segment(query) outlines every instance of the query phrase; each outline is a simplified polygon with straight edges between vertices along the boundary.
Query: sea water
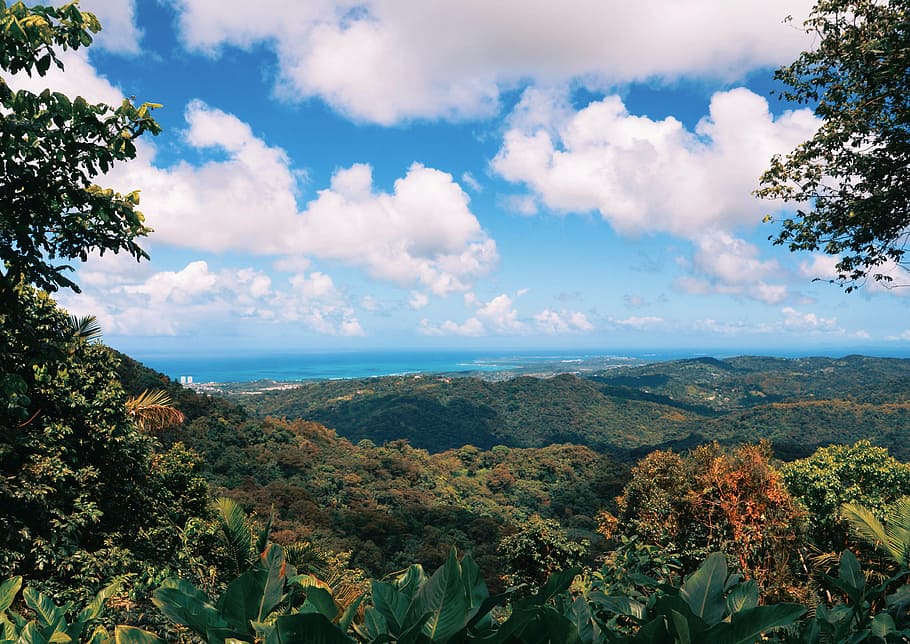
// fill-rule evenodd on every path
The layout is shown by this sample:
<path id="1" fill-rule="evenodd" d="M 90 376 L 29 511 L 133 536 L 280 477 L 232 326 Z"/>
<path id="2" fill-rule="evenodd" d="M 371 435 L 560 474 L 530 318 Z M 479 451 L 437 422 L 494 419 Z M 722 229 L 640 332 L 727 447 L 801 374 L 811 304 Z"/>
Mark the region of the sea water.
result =
<path id="1" fill-rule="evenodd" d="M 509 352 L 449 350 L 422 351 L 408 350 L 307 353 L 261 353 L 237 355 L 165 354 L 146 354 L 137 351 L 133 356 L 148 366 L 173 378 L 190 377 L 194 383 L 209 382 L 246 382 L 258 380 L 293 381 L 357 378 L 393 375 L 442 373 L 457 374 L 532 370 L 538 367 L 545 370 L 571 372 L 584 365 L 596 364 L 603 367 L 638 364 L 695 355 L 646 352 L 631 354 L 589 351 L 568 352 L 558 351 Z"/>

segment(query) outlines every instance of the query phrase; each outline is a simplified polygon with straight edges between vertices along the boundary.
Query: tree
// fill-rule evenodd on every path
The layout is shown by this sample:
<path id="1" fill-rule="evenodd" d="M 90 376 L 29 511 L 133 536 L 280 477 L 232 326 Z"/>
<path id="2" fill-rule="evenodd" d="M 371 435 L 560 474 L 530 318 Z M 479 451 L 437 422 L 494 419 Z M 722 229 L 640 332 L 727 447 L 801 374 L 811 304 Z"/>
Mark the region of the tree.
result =
<path id="1" fill-rule="evenodd" d="M 771 238 L 775 244 L 788 246 L 790 250 L 822 251 L 838 258 L 836 279 L 849 293 L 869 279 L 890 283 L 892 262 L 902 266 L 910 233 L 910 132 L 910 6 L 906 1 L 856 0 L 818 0 L 804 27 L 815 38 L 816 48 L 803 52 L 795 62 L 778 70 L 774 76 L 789 88 L 779 93 L 783 99 L 811 105 L 822 122 L 816 134 L 783 158 L 776 156 L 762 178 L 756 195 L 797 203 L 796 217 L 783 219 L 781 231 Z"/>
<path id="2" fill-rule="evenodd" d="M 848 545 L 848 527 L 840 510 L 842 504 L 859 504 L 881 518 L 900 497 L 910 494 L 910 465 L 900 462 L 891 456 L 886 448 L 874 446 L 867 439 L 852 445 L 834 445 L 819 449 L 809 457 L 785 464 L 780 470 L 789 492 L 806 507 L 809 539 L 821 552 L 838 552 Z"/>
<path id="3" fill-rule="evenodd" d="M 756 581 L 767 595 L 787 594 L 793 583 L 789 560 L 800 543 L 804 515 L 784 486 L 781 475 L 770 465 L 770 444 L 744 445 L 728 450 L 715 443 L 698 447 L 685 455 L 656 450 L 637 463 L 632 471 L 632 477 L 617 500 L 617 515 L 602 512 L 598 517 L 598 531 L 609 539 L 635 538 L 639 543 L 659 546 L 666 557 L 677 559 L 685 572 L 691 571 L 710 552 L 720 550 L 730 555 L 738 570 Z"/>
<path id="4" fill-rule="evenodd" d="M 138 191 L 123 195 L 95 184 L 96 177 L 109 171 L 115 163 L 136 157 L 135 140 L 145 132 L 159 133 L 160 127 L 149 114 L 157 105 L 146 103 L 137 107 L 127 99 L 117 108 L 102 103 L 90 104 L 82 97 L 71 98 L 49 89 L 37 94 L 22 90 L 14 91 L 9 87 L 7 74 L 37 74 L 44 76 L 52 64 L 63 69 L 58 50 L 75 49 L 89 45 L 101 26 L 93 14 L 80 11 L 75 1 L 58 8 L 41 6 L 27 7 L 20 1 L 8 7 L 0 1 L 0 151 L 0 301 L 8 309 L 14 301 L 14 289 L 19 282 L 33 284 L 49 292 L 64 287 L 80 290 L 65 273 L 72 270 L 68 260 L 86 260 L 89 252 L 125 251 L 138 260 L 149 257 L 134 240 L 150 232 L 137 208 Z"/>
<path id="5" fill-rule="evenodd" d="M 208 518 L 208 488 L 196 471 L 198 458 L 178 443 L 165 452 L 153 437 L 141 433 L 124 404 L 126 397 L 116 377 L 114 354 L 104 346 L 81 335 L 46 293 L 24 286 L 18 296 L 25 324 L 20 327 L 0 326 L 0 374 L 19 373 L 25 394 L 5 401 L 0 410 L 0 568 L 7 574 L 24 574 L 34 585 L 59 598 L 90 592 L 118 573 L 152 574 L 173 562 L 182 546 L 180 531 L 191 519 Z"/>

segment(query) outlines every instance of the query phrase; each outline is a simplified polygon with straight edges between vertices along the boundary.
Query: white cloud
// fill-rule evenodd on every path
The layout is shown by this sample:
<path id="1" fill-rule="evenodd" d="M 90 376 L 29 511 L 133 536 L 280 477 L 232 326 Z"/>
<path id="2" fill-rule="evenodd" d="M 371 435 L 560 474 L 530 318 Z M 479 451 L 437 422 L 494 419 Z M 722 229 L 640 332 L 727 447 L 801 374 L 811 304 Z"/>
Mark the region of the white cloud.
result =
<path id="1" fill-rule="evenodd" d="M 537 199 L 534 195 L 526 194 L 519 195 L 506 195 L 499 198 L 504 208 L 509 211 L 518 214 L 528 216 L 536 215 L 539 211 L 539 207 Z"/>
<path id="2" fill-rule="evenodd" d="M 769 205 L 751 197 L 756 181 L 774 153 L 786 152 L 813 133 L 818 124 L 809 110 L 797 110 L 773 119 L 766 100 L 744 88 L 714 94 L 709 113 L 691 133 L 672 116 L 659 121 L 629 114 L 619 96 L 609 96 L 576 112 L 567 113 L 557 106 L 547 112 L 539 103 L 563 100 L 549 94 L 542 98 L 538 90 L 526 90 L 512 128 L 506 132 L 502 147 L 492 162 L 493 169 L 505 179 L 526 184 L 541 203 L 559 212 L 599 212 L 620 233 L 663 232 L 694 238 L 711 229 L 731 230 L 741 224 L 755 225 Z M 558 122 L 540 123 L 540 114 L 556 115 Z"/>
<path id="3" fill-rule="evenodd" d="M 719 0 L 691 0 L 669 4 L 655 0 L 622 4 L 575 0 L 556 4 L 541 0 L 488 2 L 453 0 L 413 3 L 385 0 L 340 3 L 321 0 L 292 4 L 276 0 L 262 0 L 254 10 L 240 0 L 171 0 L 178 10 L 182 36 L 187 47 L 215 55 L 226 45 L 248 48 L 261 44 L 274 49 L 279 63 L 278 93 L 294 101 L 317 96 L 350 117 L 387 124 L 410 118 L 464 118 L 495 114 L 501 89 L 526 79 L 539 83 L 557 83 L 579 78 L 596 87 L 646 79 L 675 79 L 685 76 L 733 79 L 752 69 L 786 63 L 809 44 L 804 32 L 781 22 L 786 15 L 805 16 L 811 3 L 776 0 L 746 5 Z"/>
<path id="4" fill-rule="evenodd" d="M 423 335 L 432 336 L 457 335 L 464 336 L 480 336 L 486 334 L 486 330 L 482 323 L 476 318 L 472 317 L 461 324 L 451 321 L 446 321 L 439 325 L 434 325 L 427 319 L 422 319 L 417 331 Z"/>
<path id="5" fill-rule="evenodd" d="M 813 133 L 818 124 L 809 110 L 790 111 L 775 119 L 770 113 L 765 99 L 744 88 L 714 94 L 709 113 L 691 132 L 672 116 L 659 121 L 629 114 L 619 96 L 609 96 L 571 113 L 556 105 L 547 110 L 539 105 L 545 101 L 562 103 L 563 99 L 531 89 L 526 90 L 511 128 L 506 132 L 501 149 L 492 162 L 493 170 L 508 181 L 524 183 L 541 203 L 558 212 L 598 212 L 620 233 L 667 232 L 692 239 L 709 230 L 732 230 L 740 224 L 756 224 L 769 206 L 750 195 L 773 153 L 786 152 Z M 547 123 L 539 122 L 544 118 L 558 119 Z"/>
<path id="6" fill-rule="evenodd" d="M 186 143 L 198 149 L 226 152 L 227 159 L 212 160 L 196 166 L 183 161 L 169 168 L 156 167 L 154 146 L 144 143 L 137 160 L 115 171 L 116 186 L 142 186 L 142 208 L 155 232 L 155 242 L 213 252 L 235 251 L 283 256 L 274 263 L 279 271 L 305 270 L 311 258 L 334 260 L 363 268 L 373 277 L 404 286 L 419 285 L 438 295 L 468 289 L 473 280 L 489 271 L 498 260 L 495 242 L 487 235 L 469 208 L 469 197 L 449 174 L 414 163 L 389 193 L 374 191 L 371 166 L 359 163 L 336 171 L 329 186 L 299 212 L 297 205 L 298 176 L 284 150 L 268 145 L 254 134 L 249 126 L 234 116 L 195 100 L 187 108 Z"/>
<path id="7" fill-rule="evenodd" d="M 791 329 L 797 329 L 807 331 L 827 331 L 836 330 L 837 317 L 825 318 L 820 317 L 813 313 L 804 313 L 796 310 L 790 307 L 786 307 L 781 310 L 784 326 Z"/>
<path id="8" fill-rule="evenodd" d="M 542 332 L 553 335 L 574 332 L 585 332 L 593 330 L 594 327 L 583 313 L 579 312 L 563 311 L 558 312 L 550 309 L 546 309 L 533 316 L 537 325 L 537 329 Z"/>
<path id="9" fill-rule="evenodd" d="M 287 286 L 275 285 L 267 274 L 252 268 L 211 269 L 206 261 L 193 261 L 176 271 L 118 273 L 119 261 L 106 255 L 102 258 L 92 257 L 78 277 L 86 290 L 82 295 L 62 294 L 62 304 L 74 312 L 97 315 L 106 333 L 125 335 L 176 335 L 234 327 L 244 318 L 267 322 L 296 323 L 323 334 L 340 335 L 364 335 L 353 308 L 328 275 L 318 272 L 294 275 Z M 82 277 L 86 274 L 94 276 L 89 281 Z M 101 275 L 109 276 L 105 282 Z"/>
<path id="10" fill-rule="evenodd" d="M 663 318 L 655 316 L 633 316 L 620 320 L 611 320 L 617 325 L 639 329 L 647 329 L 662 325 L 666 322 Z"/>
<path id="11" fill-rule="evenodd" d="M 429 297 L 424 293 L 416 291 L 412 291 L 408 304 L 412 309 L 417 310 L 421 309 L 428 305 L 429 301 Z"/>
<path id="12" fill-rule="evenodd" d="M 790 295 L 786 285 L 767 281 L 781 278 L 783 271 L 775 260 L 761 260 L 758 247 L 722 231 L 701 236 L 697 241 L 697 246 L 691 262 L 682 257 L 677 260 L 680 266 L 695 273 L 677 280 L 677 285 L 682 291 L 692 294 L 708 294 L 715 293 L 741 295 L 771 304 L 780 303 Z"/>
<path id="13" fill-rule="evenodd" d="M 483 187 L 477 180 L 470 172 L 467 171 L 462 174 L 462 182 L 464 183 L 475 192 L 483 192 Z"/>
<path id="14" fill-rule="evenodd" d="M 101 23 L 102 31 L 96 35 L 94 45 L 112 52 L 126 54 L 137 54 L 141 51 L 140 44 L 143 33 L 135 24 L 136 5 L 135 0 L 81 0 L 80 9 L 95 14 Z"/>

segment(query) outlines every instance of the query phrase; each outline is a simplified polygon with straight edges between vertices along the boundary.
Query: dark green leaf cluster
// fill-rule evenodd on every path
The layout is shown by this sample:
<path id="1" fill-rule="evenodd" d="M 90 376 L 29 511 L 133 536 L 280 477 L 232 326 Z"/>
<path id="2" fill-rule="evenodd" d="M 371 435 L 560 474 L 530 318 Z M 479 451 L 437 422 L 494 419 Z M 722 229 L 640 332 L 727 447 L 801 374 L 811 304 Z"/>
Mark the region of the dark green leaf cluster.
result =
<path id="1" fill-rule="evenodd" d="M 81 97 L 72 98 L 49 89 L 37 94 L 24 90 L 12 91 L 7 73 L 45 74 L 52 63 L 63 68 L 56 49 L 76 48 L 90 44 L 100 25 L 92 14 L 82 13 L 74 1 L 59 8 L 39 6 L 29 7 L 19 1 L 9 7 L 0 2 L 0 89 L 0 297 L 7 308 L 14 304 L 13 290 L 18 283 L 32 284 L 50 292 L 64 286 L 78 291 L 78 287 L 67 275 L 69 259 L 86 260 L 89 252 L 125 251 L 137 259 L 148 258 L 135 240 L 149 232 L 138 209 L 138 191 L 123 195 L 95 184 L 96 177 L 109 171 L 116 163 L 136 157 L 135 139 L 147 132 L 157 134 L 161 129 L 151 116 L 152 104 L 135 105 L 128 99 L 116 108 L 102 103 L 91 104 Z"/>
<path id="2" fill-rule="evenodd" d="M 891 282 L 890 263 L 902 264 L 910 221 L 910 109 L 910 9 L 905 2 L 881 2 L 877 0 L 818 0 L 804 28 L 817 39 L 814 47 L 775 74 L 788 88 L 781 97 L 813 106 L 822 123 L 814 136 L 784 158 L 775 157 L 761 181 L 758 196 L 796 202 L 797 217 L 784 219 L 774 242 L 795 250 L 821 251 L 837 257 L 837 281 L 851 291 L 868 278 Z"/>

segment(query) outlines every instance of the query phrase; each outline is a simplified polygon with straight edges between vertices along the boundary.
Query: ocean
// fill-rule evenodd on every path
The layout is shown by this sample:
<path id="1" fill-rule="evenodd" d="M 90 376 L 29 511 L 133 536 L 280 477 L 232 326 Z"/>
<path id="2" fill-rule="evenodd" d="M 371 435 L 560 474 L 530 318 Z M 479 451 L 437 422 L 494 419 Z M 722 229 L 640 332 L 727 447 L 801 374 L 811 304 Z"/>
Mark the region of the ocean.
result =
<path id="1" fill-rule="evenodd" d="M 843 356 L 851 353 L 906 358 L 910 352 L 890 347 L 882 350 L 866 347 L 852 350 L 844 348 L 812 351 L 756 349 L 699 351 L 690 349 L 670 350 L 482 350 L 363 350 L 320 352 L 248 352 L 231 355 L 196 353 L 148 353 L 133 350 L 130 355 L 150 367 L 176 380 L 191 378 L 194 383 L 234 383 L 267 380 L 285 382 L 373 377 L 393 375 L 442 373 L 451 374 L 491 374 L 498 371 L 513 375 L 532 373 L 587 372 L 615 367 L 705 356 L 720 358 L 742 355 L 761 355 L 781 357 L 798 357 L 814 355 Z"/>
<path id="2" fill-rule="evenodd" d="M 440 351 L 387 350 L 313 353 L 264 353 L 233 355 L 153 354 L 132 353 L 133 357 L 176 380 L 186 377 L 197 383 L 209 382 L 224 383 L 264 380 L 291 381 L 341 379 L 410 374 L 449 373 L 530 372 L 537 370 L 552 372 L 567 372 L 594 368 L 638 364 L 705 354 L 660 352 L 618 353 L 587 351 L 541 351 L 537 352 L 444 350 Z"/>

